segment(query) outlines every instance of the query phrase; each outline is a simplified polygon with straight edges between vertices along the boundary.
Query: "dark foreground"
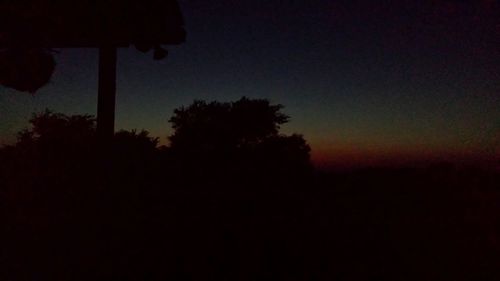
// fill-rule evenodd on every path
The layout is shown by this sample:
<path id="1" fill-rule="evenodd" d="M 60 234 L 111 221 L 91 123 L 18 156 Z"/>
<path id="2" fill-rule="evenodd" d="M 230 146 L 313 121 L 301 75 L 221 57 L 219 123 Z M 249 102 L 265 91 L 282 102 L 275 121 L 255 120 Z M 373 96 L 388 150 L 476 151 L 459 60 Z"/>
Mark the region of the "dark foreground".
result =
<path id="1" fill-rule="evenodd" d="M 155 165 L 163 168 L 149 169 L 145 163 L 139 163 L 110 170 L 75 166 L 51 171 L 49 167 L 26 167 L 25 171 L 14 170 L 15 164 L 2 163 L 0 276 L 2 280 L 309 280 L 500 280 L 500 178 L 498 174 L 476 169 L 458 169 L 448 166 L 435 166 L 425 169 L 368 170 L 340 174 L 298 173 L 291 172 L 267 174 L 261 170 L 257 173 L 210 169 L 191 169 L 189 173 L 181 166 Z"/>

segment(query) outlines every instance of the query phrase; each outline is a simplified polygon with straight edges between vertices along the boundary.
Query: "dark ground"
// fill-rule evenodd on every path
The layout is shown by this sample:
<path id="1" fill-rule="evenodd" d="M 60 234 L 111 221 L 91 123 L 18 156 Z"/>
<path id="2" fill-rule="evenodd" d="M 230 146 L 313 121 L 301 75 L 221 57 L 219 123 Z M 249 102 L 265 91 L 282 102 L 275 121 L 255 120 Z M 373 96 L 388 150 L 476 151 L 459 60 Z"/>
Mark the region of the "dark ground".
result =
<path id="1" fill-rule="evenodd" d="M 500 177 L 498 173 L 471 168 L 459 169 L 445 164 L 423 169 L 370 169 L 341 173 L 298 172 L 266 173 L 237 172 L 214 168 L 198 169 L 166 164 L 153 169 L 150 162 L 137 162 L 120 165 L 116 162 L 112 171 L 96 173 L 94 168 L 83 168 L 76 163 L 64 170 L 32 164 L 23 171 L 18 170 L 20 163 L 2 163 L 0 178 L 2 209 L 0 272 L 0 280 L 498 280 L 500 276 Z"/>

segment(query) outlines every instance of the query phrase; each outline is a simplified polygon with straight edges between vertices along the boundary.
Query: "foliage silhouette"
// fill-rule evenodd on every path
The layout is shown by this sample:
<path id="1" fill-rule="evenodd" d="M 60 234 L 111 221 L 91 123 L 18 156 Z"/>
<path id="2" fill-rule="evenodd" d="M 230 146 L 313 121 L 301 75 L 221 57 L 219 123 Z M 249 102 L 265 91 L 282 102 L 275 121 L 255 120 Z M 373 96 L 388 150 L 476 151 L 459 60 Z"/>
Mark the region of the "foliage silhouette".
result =
<path id="1" fill-rule="evenodd" d="M 48 83 L 54 71 L 56 64 L 51 50 L 49 50 L 42 48 L 23 48 L 21 49 L 8 49 L 0 51 L 0 84 L 7 87 L 13 88 L 19 91 L 34 93 L 40 88 Z"/>
<path id="2" fill-rule="evenodd" d="M 99 152 L 96 137 L 96 119 L 90 115 L 67 115 L 46 110 L 43 112 L 34 114 L 30 120 L 31 127 L 24 129 L 18 133 L 16 145 L 3 149 L 9 152 L 10 160 L 25 167 L 24 172 L 34 172 L 42 170 L 46 172 L 50 169 L 54 173 L 60 173 L 59 178 L 70 178 L 78 174 L 82 175 L 86 173 L 95 178 L 98 173 L 94 169 L 97 164 Z M 143 130 L 139 132 L 135 130 L 129 131 L 122 131 L 116 133 L 113 140 L 112 163 L 122 169 L 126 167 L 130 169 L 151 158 L 157 151 L 158 139 L 150 137 L 148 132 Z M 116 167 L 113 171 L 119 171 Z"/>
<path id="3" fill-rule="evenodd" d="M 28 121 L 31 125 L 32 129 L 25 129 L 18 134 L 18 145 L 24 145 L 27 143 L 42 143 L 59 145 L 60 144 L 73 144 L 80 142 L 89 142 L 95 136 L 95 119 L 89 115 L 75 115 L 69 116 L 59 113 L 55 113 L 47 109 L 45 111 L 37 114 L 33 114 L 32 118 Z"/>
<path id="4" fill-rule="evenodd" d="M 281 112 L 282 105 L 273 105 L 266 99 L 249 99 L 244 97 L 234 102 L 208 102 L 197 100 L 187 107 L 181 107 L 174 110 L 174 116 L 169 120 L 175 132 L 169 137 L 171 152 L 183 161 L 196 165 L 203 169 L 211 172 L 211 168 L 216 168 L 222 165 L 233 169 L 249 169 L 269 172 L 282 170 L 290 172 L 292 168 L 306 170 L 310 163 L 309 153 L 310 149 L 306 142 L 301 135 L 286 136 L 279 133 L 280 126 L 288 122 L 290 118 Z"/>
<path id="5" fill-rule="evenodd" d="M 172 147 L 180 146 L 184 145 L 188 146 L 197 145 L 197 141 L 215 142 L 222 142 L 223 145 L 240 146 L 259 142 L 268 137 L 277 135 L 281 125 L 289 121 L 289 117 L 279 111 L 284 107 L 281 105 L 271 105 L 268 100 L 260 99 L 249 99 L 244 97 L 235 102 L 217 102 L 215 101 L 208 103 L 204 101 L 196 100 L 189 107 L 181 107 L 174 110 L 174 116 L 169 120 L 175 132 L 170 138 Z"/>
<path id="6" fill-rule="evenodd" d="M 159 142 L 159 138 L 150 137 L 148 131 L 142 130 L 139 133 L 135 130 L 129 131 L 123 130 L 119 130 L 115 135 L 115 149 L 119 151 L 131 151 L 139 153 L 153 153 L 156 149 Z"/>
<path id="7" fill-rule="evenodd" d="M 169 53 L 160 46 L 164 44 L 179 44 L 185 40 L 185 32 L 183 26 L 183 19 L 178 4 L 176 0 L 119 1 L 97 1 L 30 0 L 20 1 L 0 0 L 0 11 L 3 15 L 0 19 L 0 84 L 21 91 L 33 93 L 49 82 L 55 67 L 52 48 L 83 47 L 126 47 L 133 43 L 139 51 L 145 52 L 154 49 L 154 59 L 163 59 Z"/>

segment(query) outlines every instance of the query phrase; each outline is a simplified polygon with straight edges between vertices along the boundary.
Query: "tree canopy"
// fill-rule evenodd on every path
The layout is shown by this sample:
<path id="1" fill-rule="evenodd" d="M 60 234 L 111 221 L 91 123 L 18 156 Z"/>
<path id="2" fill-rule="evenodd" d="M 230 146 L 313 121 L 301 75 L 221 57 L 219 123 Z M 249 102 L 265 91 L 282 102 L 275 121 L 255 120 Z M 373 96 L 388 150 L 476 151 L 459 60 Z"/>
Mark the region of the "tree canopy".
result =
<path id="1" fill-rule="evenodd" d="M 60 113 L 55 113 L 47 109 L 44 111 L 39 113 L 35 113 L 29 121 L 31 127 L 25 129 L 18 133 L 18 146 L 37 145 L 56 147 L 61 150 L 64 146 L 75 146 L 92 142 L 95 132 L 95 119 L 90 115 L 74 115 L 70 116 Z"/>
<path id="2" fill-rule="evenodd" d="M 76 48 L 126 47 L 133 43 L 139 51 L 146 52 L 154 48 L 154 59 L 160 59 L 166 57 L 167 51 L 160 46 L 166 44 L 181 44 L 185 39 L 185 33 L 181 11 L 176 0 L 155 0 L 135 1 L 125 0 L 94 1 L 30 0 L 17 1 L 7 0 L 0 0 L 0 11 L 2 15 L 0 19 L 0 85 L 13 88 L 19 91 L 34 93 L 49 82 L 55 68 L 55 62 L 51 48 Z"/>
<path id="3" fill-rule="evenodd" d="M 264 99 L 249 99 L 244 97 L 239 100 L 234 102 L 218 102 L 214 101 L 209 103 L 199 100 L 195 100 L 192 104 L 187 107 L 183 106 L 174 110 L 174 115 L 169 121 L 175 131 L 173 135 L 169 137 L 172 148 L 202 148 L 207 149 L 225 147 L 239 147 L 245 145 L 256 144 L 263 141 L 267 138 L 278 134 L 281 125 L 287 123 L 290 118 L 279 111 L 284 107 L 281 105 L 271 105 L 269 101 Z"/>
<path id="4" fill-rule="evenodd" d="M 77 152 L 86 152 L 95 150 L 96 142 L 96 119 L 91 115 L 68 115 L 60 113 L 56 113 L 48 109 L 39 113 L 35 113 L 29 121 L 31 126 L 20 131 L 18 135 L 16 147 L 21 148 L 35 149 L 40 152 L 50 150 L 50 153 L 67 153 L 69 150 Z M 113 148 L 116 152 L 129 153 L 135 152 L 135 154 L 147 151 L 151 152 L 155 150 L 158 144 L 158 138 L 154 138 L 150 136 L 148 131 L 143 130 L 139 131 L 135 130 L 130 131 L 120 130 L 114 135 L 114 146 Z"/>
<path id="5" fill-rule="evenodd" d="M 187 107 L 183 106 L 174 110 L 174 116 L 169 120 L 175 132 L 169 137 L 171 150 L 183 158 L 197 162 L 204 160 L 212 164 L 218 161 L 230 161 L 231 165 L 238 163 L 243 165 L 275 170 L 281 168 L 293 166 L 302 167 L 309 164 L 309 147 L 301 135 L 296 134 L 288 136 L 279 133 L 281 126 L 289 121 L 289 116 L 281 112 L 283 106 L 279 104 L 271 104 L 269 100 L 263 99 L 251 99 L 244 97 L 234 102 L 208 102 L 197 100 Z"/>

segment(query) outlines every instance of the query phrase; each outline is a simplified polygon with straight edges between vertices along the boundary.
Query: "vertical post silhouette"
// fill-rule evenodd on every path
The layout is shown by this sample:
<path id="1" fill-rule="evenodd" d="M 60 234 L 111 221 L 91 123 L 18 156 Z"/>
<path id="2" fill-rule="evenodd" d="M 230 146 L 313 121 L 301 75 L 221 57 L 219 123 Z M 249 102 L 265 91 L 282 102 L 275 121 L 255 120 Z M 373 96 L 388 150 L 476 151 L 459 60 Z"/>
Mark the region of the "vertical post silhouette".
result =
<path id="1" fill-rule="evenodd" d="M 117 48 L 114 46 L 103 46 L 99 48 L 99 70 L 98 93 L 97 116 L 97 134 L 99 142 L 104 149 L 110 146 L 114 133 L 115 106 L 116 88 Z"/>

